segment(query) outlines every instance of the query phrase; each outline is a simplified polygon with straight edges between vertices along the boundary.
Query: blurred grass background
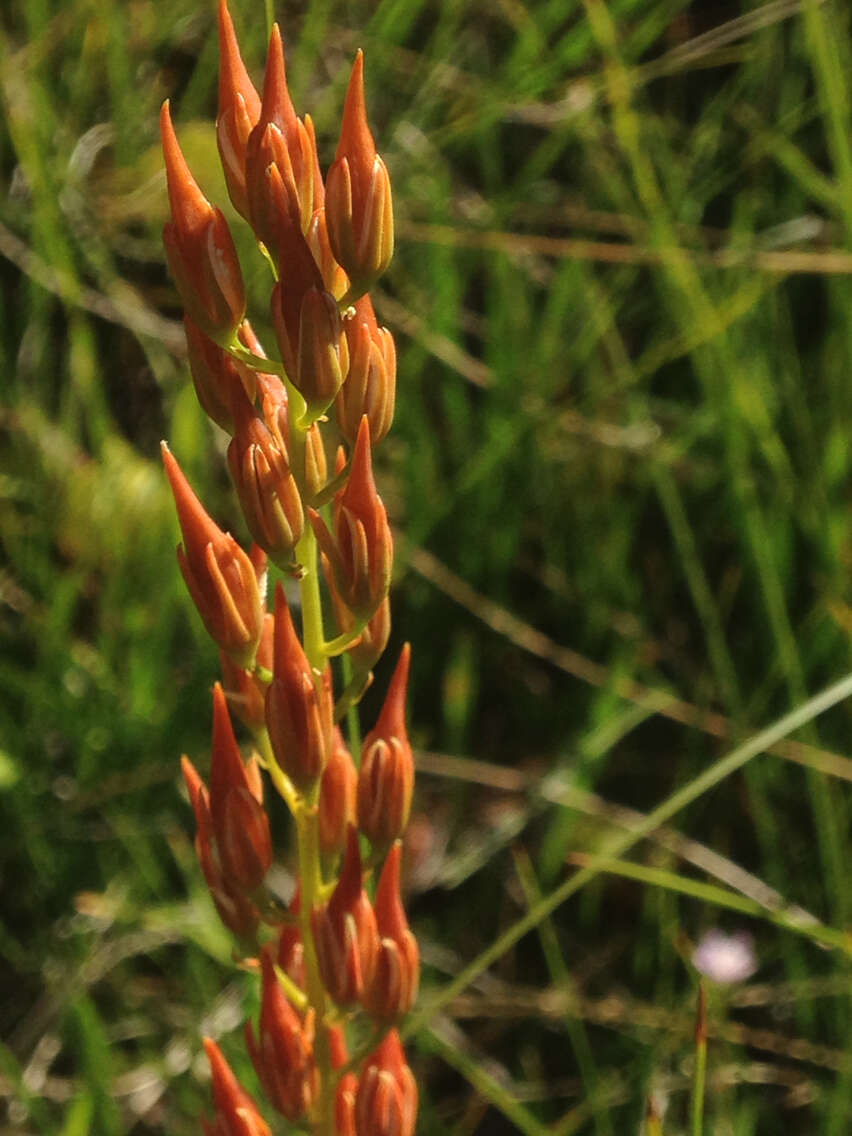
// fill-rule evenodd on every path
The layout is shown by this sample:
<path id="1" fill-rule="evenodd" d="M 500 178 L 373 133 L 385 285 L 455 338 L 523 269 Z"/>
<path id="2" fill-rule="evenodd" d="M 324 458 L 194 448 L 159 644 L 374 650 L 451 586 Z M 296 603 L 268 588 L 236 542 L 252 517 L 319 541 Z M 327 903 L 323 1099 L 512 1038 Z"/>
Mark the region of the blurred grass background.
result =
<path id="1" fill-rule="evenodd" d="M 841 0 L 497 0 L 487 5 L 464 0 L 310 0 L 279 6 L 296 109 L 312 112 L 329 162 L 353 50 L 365 48 L 370 119 L 394 180 L 399 249 L 376 302 L 400 349 L 398 419 L 377 460 L 380 486 L 399 532 L 394 640 L 375 687 L 383 691 L 396 644 L 415 644 L 411 721 L 421 765 L 412 834 L 409 911 L 424 948 L 426 1000 L 616 830 L 626 829 L 727 750 L 850 669 L 850 437 L 852 433 L 852 160 L 850 7 Z M 252 1086 L 238 1027 L 256 1005 L 255 983 L 235 969 L 193 857 L 193 822 L 176 774 L 181 751 L 206 761 L 215 656 L 185 594 L 173 555 L 178 534 L 156 449 L 165 436 L 219 521 L 242 534 L 216 434 L 194 401 L 159 238 L 166 208 L 156 128 L 160 100 L 170 96 L 181 141 L 206 192 L 226 204 L 215 152 L 216 40 L 213 5 L 191 0 L 7 0 L 0 13 L 0 741 L 0 1089 L 10 1133 L 195 1133 L 209 1092 L 200 1036 L 214 1035 Z M 410 1043 L 422 1091 L 420 1133 L 638 1133 L 649 1097 L 667 1106 L 663 1132 L 685 1132 L 694 1055 L 692 945 L 711 926 L 752 931 L 760 969 L 749 984 L 711 997 L 708 1125 L 721 1134 L 848 1132 L 852 1097 L 852 989 L 847 956 L 815 945 L 796 906 L 838 931 L 852 925 L 849 807 L 851 709 L 841 706 L 722 783 L 629 854 L 633 866 L 596 878 L 448 1005 Z M 267 33 L 262 5 L 232 0 L 245 60 L 259 82 Z M 258 318 L 266 281 L 243 225 L 238 228 Z M 701 881 L 750 897 L 758 918 L 732 913 Z"/>

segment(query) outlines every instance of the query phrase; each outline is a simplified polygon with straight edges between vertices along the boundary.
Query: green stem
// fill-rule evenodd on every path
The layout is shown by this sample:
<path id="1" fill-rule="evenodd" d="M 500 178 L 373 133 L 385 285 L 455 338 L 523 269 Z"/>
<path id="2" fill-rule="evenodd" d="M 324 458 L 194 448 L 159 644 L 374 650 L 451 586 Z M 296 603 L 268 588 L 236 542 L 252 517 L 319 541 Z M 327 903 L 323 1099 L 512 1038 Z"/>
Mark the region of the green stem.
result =
<path id="1" fill-rule="evenodd" d="M 349 630 L 338 635 L 324 644 L 323 652 L 326 657 L 336 657 L 342 654 L 358 640 L 370 619 L 358 619 L 354 626 Z"/>
<path id="2" fill-rule="evenodd" d="M 699 985 L 698 998 L 698 1017 L 695 1036 L 695 1067 L 692 1098 L 692 1121 L 691 1130 L 692 1136 L 702 1136 L 703 1132 L 704 1102 L 705 1096 L 707 1052 L 706 991 L 702 981 Z"/>

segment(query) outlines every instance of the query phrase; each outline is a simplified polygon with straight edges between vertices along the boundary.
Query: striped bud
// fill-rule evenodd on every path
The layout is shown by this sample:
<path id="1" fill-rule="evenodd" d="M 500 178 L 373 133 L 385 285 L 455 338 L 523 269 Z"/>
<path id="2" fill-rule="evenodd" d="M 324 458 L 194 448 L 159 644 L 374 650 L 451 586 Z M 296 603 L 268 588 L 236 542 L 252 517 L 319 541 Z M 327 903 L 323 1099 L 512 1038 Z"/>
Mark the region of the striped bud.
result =
<path id="1" fill-rule="evenodd" d="M 328 477 L 326 455 L 321 431 L 318 423 L 314 422 L 305 433 L 303 449 L 304 465 L 293 466 L 300 454 L 292 452 L 290 444 L 289 413 L 286 388 L 280 383 L 280 389 L 270 386 L 263 389 L 262 404 L 264 419 L 282 451 L 288 453 L 293 473 L 300 486 L 305 504 L 313 504 L 326 485 Z"/>
<path id="2" fill-rule="evenodd" d="M 216 123 L 218 147 L 229 195 L 236 211 L 245 219 L 250 220 L 246 190 L 246 150 L 249 137 L 260 116 L 260 98 L 246 71 L 240 52 L 226 0 L 220 0 L 218 12 L 218 26 L 220 63 L 218 93 L 218 113 Z"/>
<path id="3" fill-rule="evenodd" d="M 352 1072 L 344 1073 L 338 1082 L 335 1095 L 335 1136 L 356 1136 L 354 1111 L 358 1084 L 357 1076 Z M 340 1069 L 347 1064 L 349 1058 L 342 1027 L 328 1027 L 328 1038 L 332 1069 Z"/>
<path id="4" fill-rule="evenodd" d="M 263 612 L 256 570 L 251 560 L 231 535 L 219 529 L 204 509 L 164 441 L 161 446 L 164 464 L 174 495 L 184 544 L 178 547 L 178 562 L 194 603 L 211 637 L 240 666 L 251 669 L 263 628 Z"/>
<path id="5" fill-rule="evenodd" d="M 187 313 L 202 331 L 220 345 L 230 344 L 245 314 L 246 298 L 242 275 L 232 236 L 223 214 L 205 198 L 192 175 L 181 151 L 170 117 L 169 104 L 164 102 L 161 113 L 161 131 L 172 219 L 164 227 L 163 238 L 169 266 Z"/>
<path id="6" fill-rule="evenodd" d="M 352 315 L 342 322 L 348 347 L 349 365 L 346 379 L 338 394 L 335 405 L 339 427 L 343 435 L 350 443 L 355 443 L 363 415 L 368 419 L 372 445 L 378 444 L 389 431 L 394 416 L 396 381 L 396 352 L 393 338 L 388 328 L 378 328 L 372 303 L 368 295 L 364 295 L 357 301 Z"/>
<path id="7" fill-rule="evenodd" d="M 345 848 L 347 829 L 356 821 L 356 800 L 358 776 L 351 754 L 343 739 L 340 729 L 335 726 L 328 761 L 322 775 L 318 811 L 319 838 L 322 852 L 328 856 L 339 854 Z"/>
<path id="8" fill-rule="evenodd" d="M 230 354 L 204 334 L 189 316 L 185 316 L 184 321 L 189 363 L 194 386 L 200 405 L 207 415 L 223 429 L 229 433 L 233 432 L 232 405 L 237 394 L 242 391 L 249 400 L 254 400 L 256 388 L 255 375 L 251 370 L 234 359 Z M 249 321 L 244 321 L 238 333 L 242 340 Z"/>
<path id="9" fill-rule="evenodd" d="M 414 763 L 405 723 L 405 705 L 410 664 L 410 647 L 407 643 L 403 648 L 380 715 L 375 727 L 364 739 L 358 787 L 358 827 L 375 847 L 384 848 L 403 834 L 407 823 L 412 800 L 414 777 Z"/>
<path id="10" fill-rule="evenodd" d="M 195 846 L 196 853 L 217 911 L 222 921 L 238 938 L 250 941 L 254 939 L 260 920 L 260 914 L 252 902 L 226 878 L 221 868 L 217 851 L 214 846 L 213 830 L 208 791 L 190 760 L 185 755 L 182 759 L 182 770 L 197 823 Z"/>
<path id="11" fill-rule="evenodd" d="M 275 600 L 274 675 L 266 696 L 266 719 L 271 743 L 278 763 L 297 788 L 305 790 L 319 778 L 326 763 L 330 741 L 323 722 L 318 693 L 308 661 L 294 627 L 282 585 L 278 582 Z"/>
<path id="12" fill-rule="evenodd" d="M 361 422 L 346 486 L 334 496 L 334 538 L 319 514 L 311 510 L 310 519 L 322 551 L 329 560 L 339 600 L 356 616 L 370 619 L 389 591 L 393 556 L 392 538 L 385 508 L 376 490 L 373 475 L 368 421 L 365 416 Z"/>
<path id="13" fill-rule="evenodd" d="M 244 766 L 234 735 L 226 700 L 220 684 L 215 683 L 213 695 L 213 737 L 210 782 L 210 808 L 213 830 L 223 872 L 227 879 L 247 893 L 253 892 L 262 882 L 271 863 L 272 851 L 269 823 L 262 801 L 262 782 L 255 758 Z"/>
<path id="14" fill-rule="evenodd" d="M 202 1125 L 205 1136 L 271 1136 L 271 1130 L 261 1116 L 253 1099 L 238 1081 L 216 1043 L 211 1038 L 204 1038 L 204 1045 L 211 1068 L 215 1115 L 212 1124 L 203 1118 Z"/>
<path id="15" fill-rule="evenodd" d="M 372 1054 L 367 1058 L 360 1078 L 355 1107 L 356 1136 L 413 1136 L 416 1121 L 418 1098 L 416 1083 L 407 1063 L 397 1030 L 392 1030 Z"/>
<path id="16" fill-rule="evenodd" d="M 390 180 L 386 166 L 378 155 L 367 123 L 363 76 L 363 53 L 358 50 L 345 101 L 342 129 L 335 160 L 327 174 L 325 206 L 330 243 L 335 257 L 350 278 L 350 301 L 362 295 L 386 269 L 393 254 L 394 232 Z"/>
<path id="17" fill-rule="evenodd" d="M 296 920 L 301 910 L 301 890 L 298 883 L 288 908 L 289 915 L 293 921 L 285 924 L 282 928 L 279 939 L 277 955 L 277 964 L 292 980 L 301 989 L 306 989 L 306 974 L 303 942 L 301 932 Z"/>
<path id="18" fill-rule="evenodd" d="M 261 955 L 263 989 L 258 1039 L 250 1022 L 246 1023 L 246 1040 L 249 1053 L 267 1098 L 273 1106 L 291 1121 L 299 1121 L 310 1110 L 319 1088 L 319 1075 L 314 1059 L 314 1012 L 309 1009 L 302 1019 L 288 1000 L 277 977 L 270 952 L 266 948 Z"/>
<path id="19" fill-rule="evenodd" d="M 339 1006 L 348 1006 L 357 1001 L 372 981 L 378 948 L 378 936 L 374 912 L 362 883 L 362 869 L 357 832 L 351 825 L 347 837 L 347 845 L 337 885 L 327 905 L 313 909 L 311 922 L 320 970 L 326 990 Z"/>
<path id="20" fill-rule="evenodd" d="M 400 894 L 400 867 L 402 847 L 398 840 L 388 854 L 376 893 L 375 910 L 380 942 L 376 968 L 372 982 L 363 995 L 362 1001 L 370 1016 L 385 1020 L 391 1020 L 409 1011 L 416 1000 L 419 982 L 420 963 L 417 942 L 408 925 Z"/>
<path id="21" fill-rule="evenodd" d="M 248 671 L 236 665 L 225 652 L 220 652 L 220 661 L 224 691 L 231 713 L 235 715 L 253 732 L 265 728 L 265 699 L 269 683 L 264 681 L 256 670 Z M 263 633 L 257 650 L 256 665 L 271 673 L 273 664 L 273 646 L 274 616 L 268 612 L 264 616 Z"/>
<path id="22" fill-rule="evenodd" d="M 287 453 L 280 446 L 247 398 L 240 396 L 234 399 L 235 434 L 227 450 L 228 467 L 250 532 L 259 546 L 265 550 L 277 565 L 284 567 L 292 563 L 295 546 L 301 537 L 304 525 L 304 517 L 299 491 L 289 466 Z"/>

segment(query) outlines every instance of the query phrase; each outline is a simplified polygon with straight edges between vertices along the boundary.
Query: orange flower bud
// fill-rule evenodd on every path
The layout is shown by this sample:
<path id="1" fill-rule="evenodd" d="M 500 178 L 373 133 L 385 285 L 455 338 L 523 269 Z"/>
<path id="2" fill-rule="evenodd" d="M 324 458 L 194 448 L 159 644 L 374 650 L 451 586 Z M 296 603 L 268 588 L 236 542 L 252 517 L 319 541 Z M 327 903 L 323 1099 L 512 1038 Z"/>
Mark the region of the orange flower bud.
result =
<path id="1" fill-rule="evenodd" d="M 410 646 L 405 644 L 389 687 L 385 702 L 375 728 L 365 737 L 358 787 L 358 826 L 375 847 L 385 847 L 402 835 L 408 820 L 413 792 L 414 763 L 405 723 L 405 705 L 410 663 Z"/>
<path id="2" fill-rule="evenodd" d="M 351 1071 L 341 1077 L 337 1085 L 335 1099 L 335 1128 L 336 1136 L 356 1136 L 354 1111 L 358 1082 L 357 1076 Z M 341 1027 L 331 1027 L 327 1030 L 332 1068 L 336 1070 L 342 1068 L 349 1059 L 344 1035 Z"/>
<path id="3" fill-rule="evenodd" d="M 419 982 L 420 963 L 417 942 L 408 925 L 400 894 L 400 866 L 402 847 L 398 840 L 390 850 L 382 872 L 376 895 L 375 908 L 380 945 L 373 981 L 365 991 L 362 1000 L 366 1009 L 373 1017 L 388 1020 L 408 1012 L 416 999 Z"/>
<path id="4" fill-rule="evenodd" d="M 348 348 L 343 338 L 338 306 L 333 296 L 324 290 L 323 281 L 307 242 L 299 230 L 291 226 L 281 232 L 280 254 L 281 276 L 272 293 L 272 316 L 277 340 L 286 373 L 305 399 L 310 417 L 315 418 L 324 412 L 334 399 L 344 379 L 348 365 Z"/>
<path id="5" fill-rule="evenodd" d="M 376 490 L 373 475 L 368 421 L 363 417 L 357 438 L 347 484 L 334 498 L 334 540 L 320 515 L 311 510 L 310 517 L 320 547 L 330 562 L 339 599 L 357 616 L 371 618 L 389 591 L 393 556 L 392 539 L 384 506 Z"/>
<path id="6" fill-rule="evenodd" d="M 306 432 L 304 442 L 304 466 L 294 467 L 293 462 L 299 456 L 291 452 L 290 441 L 289 416 L 286 388 L 280 383 L 280 391 L 270 386 L 263 394 L 262 405 L 264 418 L 280 449 L 289 456 L 293 473 L 300 486 L 305 504 L 312 504 L 327 484 L 327 463 L 323 439 L 318 423 L 314 422 Z"/>
<path id="7" fill-rule="evenodd" d="M 218 913 L 224 924 L 241 939 L 253 940 L 260 921 L 260 914 L 252 902 L 225 877 L 220 866 L 217 851 L 214 847 L 213 831 L 208 792 L 192 763 L 185 755 L 182 759 L 182 770 L 197 822 L 195 846 L 197 856 Z"/>
<path id="8" fill-rule="evenodd" d="M 310 1109 L 319 1089 L 319 1074 L 314 1061 L 314 1012 L 309 1009 L 302 1019 L 287 998 L 277 978 L 269 949 L 265 949 L 261 956 L 263 988 L 258 1041 L 250 1022 L 246 1024 L 246 1038 L 248 1050 L 267 1097 L 274 1107 L 290 1120 L 299 1121 Z"/>
<path id="9" fill-rule="evenodd" d="M 161 131 L 172 220 L 165 225 L 163 236 L 169 266 L 187 312 L 201 330 L 216 342 L 225 345 L 230 343 L 245 314 L 246 296 L 240 267 L 232 236 L 223 214 L 205 198 L 192 175 L 180 149 L 170 117 L 169 104 L 164 102 L 161 113 Z"/>
<path id="10" fill-rule="evenodd" d="M 299 927 L 294 922 L 283 925 L 280 933 L 277 957 L 278 965 L 300 989 L 306 989 L 306 976 L 303 941 Z M 288 908 L 290 915 L 293 919 L 297 918 L 301 910 L 301 894 L 300 887 L 298 883 Z"/>
<path id="11" fill-rule="evenodd" d="M 346 379 L 339 392 L 336 401 L 337 418 L 342 434 L 352 444 L 356 439 L 362 416 L 366 415 L 369 423 L 371 440 L 374 445 L 384 438 L 390 428 L 394 415 L 396 379 L 396 352 L 393 338 L 388 328 L 378 328 L 372 303 L 368 294 L 357 301 L 352 316 L 343 320 L 343 327 L 349 351 L 349 366 Z"/>
<path id="12" fill-rule="evenodd" d="M 356 1136 L 413 1136 L 417 1114 L 418 1098 L 416 1083 L 407 1062 L 397 1031 L 392 1029 L 372 1054 L 367 1058 L 360 1078 L 355 1107 Z"/>
<path id="13" fill-rule="evenodd" d="M 250 893 L 260 886 L 271 864 L 272 850 L 269 822 L 262 803 L 262 782 L 255 758 L 244 766 L 236 741 L 222 687 L 216 682 L 213 695 L 213 738 L 210 783 L 210 811 L 220 861 L 225 877 L 238 888 Z"/>
<path id="14" fill-rule="evenodd" d="M 211 637 L 240 666 L 251 668 L 263 627 L 263 612 L 256 570 L 250 559 L 230 534 L 219 529 L 203 508 L 164 441 L 161 446 L 164 464 L 174 495 L 184 544 L 178 547 L 179 565 L 195 605 Z"/>
<path id="15" fill-rule="evenodd" d="M 254 401 L 256 382 L 253 372 L 235 360 L 231 355 L 205 335 L 189 316 L 184 316 L 184 323 L 191 374 L 199 403 L 207 415 L 223 429 L 230 433 L 234 430 L 231 408 L 237 391 L 244 391 L 247 398 Z"/>
<path id="16" fill-rule="evenodd" d="M 358 1000 L 367 986 L 372 982 L 378 948 L 378 937 L 375 915 L 362 883 L 362 868 L 357 833 L 351 825 L 347 837 L 347 845 L 337 885 L 327 905 L 313 909 L 311 922 L 321 975 L 327 991 L 338 1005 L 347 1006 Z"/>
<path id="17" fill-rule="evenodd" d="M 255 732 L 265 727 L 265 698 L 268 685 L 255 671 L 247 671 L 234 663 L 226 653 L 220 651 L 220 662 L 224 689 L 230 710 L 251 730 Z M 274 616 L 267 612 L 264 616 L 263 633 L 257 650 L 256 664 L 271 673 L 273 664 L 273 646 Z"/>
<path id="18" fill-rule="evenodd" d="M 348 827 L 356 821 L 357 772 L 350 752 L 344 741 L 340 729 L 335 727 L 328 761 L 322 776 L 318 810 L 319 838 L 322 852 L 327 855 L 334 855 L 341 852 L 345 846 Z"/>
<path id="19" fill-rule="evenodd" d="M 246 71 L 240 52 L 226 0 L 219 0 L 218 23 L 220 63 L 218 95 L 219 108 L 216 124 L 218 147 L 229 195 L 235 210 L 248 221 L 249 213 L 246 192 L 246 150 L 249 136 L 260 116 L 260 98 Z"/>
<path id="20" fill-rule="evenodd" d="M 363 79 L 363 53 L 358 50 L 346 96 L 341 134 L 335 160 L 327 175 L 325 204 L 330 244 L 336 258 L 351 280 L 350 299 L 362 295 L 387 268 L 393 253 L 394 232 L 390 180 L 386 166 L 378 155 L 367 123 Z"/>
<path id="21" fill-rule="evenodd" d="M 266 719 L 271 743 L 278 763 L 297 788 L 304 789 L 312 785 L 321 774 L 327 759 L 329 743 L 322 717 L 318 694 L 310 666 L 294 627 L 281 582 L 276 586 L 274 649 L 274 676 L 266 697 Z"/>
<path id="22" fill-rule="evenodd" d="M 202 1123 L 206 1136 L 271 1136 L 271 1130 L 261 1116 L 253 1099 L 239 1083 L 219 1048 L 211 1038 L 204 1038 L 204 1045 L 211 1067 L 215 1117 L 212 1125 L 203 1119 Z"/>
<path id="23" fill-rule="evenodd" d="M 301 537 L 304 525 L 304 516 L 298 488 L 289 468 L 288 458 L 246 397 L 240 396 L 234 399 L 235 434 L 228 448 L 227 461 L 246 521 L 253 538 L 279 566 L 285 567 L 292 563 L 295 546 Z"/>
<path id="24" fill-rule="evenodd" d="M 249 137 L 246 152 L 246 185 L 250 220 L 256 234 L 273 256 L 277 253 L 279 219 L 276 214 L 282 209 L 282 201 L 274 195 L 270 199 L 270 183 L 266 172 L 274 164 L 285 191 L 283 207 L 287 212 L 293 212 L 302 231 L 306 231 L 314 209 L 315 143 L 311 133 L 296 115 L 287 85 L 283 48 L 277 23 L 271 34 L 259 117 Z"/>

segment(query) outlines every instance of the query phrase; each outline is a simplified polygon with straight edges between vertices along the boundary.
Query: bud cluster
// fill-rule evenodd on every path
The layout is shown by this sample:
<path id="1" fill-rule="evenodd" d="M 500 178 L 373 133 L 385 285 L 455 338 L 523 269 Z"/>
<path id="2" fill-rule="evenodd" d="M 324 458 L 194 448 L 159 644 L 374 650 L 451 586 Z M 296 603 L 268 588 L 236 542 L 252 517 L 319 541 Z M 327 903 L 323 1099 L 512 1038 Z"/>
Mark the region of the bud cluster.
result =
<path id="1" fill-rule="evenodd" d="M 323 180 L 312 119 L 298 117 L 288 90 L 283 47 L 277 25 L 271 35 L 262 92 L 257 92 L 244 65 L 225 0 L 219 8 L 220 73 L 217 139 L 229 197 L 271 265 L 270 315 L 277 351 L 267 355 L 246 317 L 246 292 L 233 238 L 223 213 L 205 198 L 183 156 L 166 102 L 161 124 L 171 216 L 163 232 L 168 261 L 185 309 L 184 323 L 193 382 L 203 411 L 230 437 L 226 461 L 253 546 L 247 551 L 208 515 L 165 442 L 162 456 L 175 499 L 183 541 L 178 550 L 179 567 L 204 625 L 220 651 L 222 678 L 214 687 L 211 764 L 208 785 L 185 756 L 182 768 L 197 823 L 196 852 L 218 913 L 261 973 L 260 1023 L 246 1025 L 246 1047 L 268 1103 L 289 1120 L 319 1133 L 343 1136 L 412 1136 L 418 1093 L 395 1026 L 416 1000 L 421 963 L 401 900 L 402 839 L 411 806 L 414 766 L 404 715 L 411 650 L 404 646 L 377 722 L 359 746 L 355 708 L 389 640 L 393 551 L 390 524 L 373 476 L 372 449 L 387 435 L 394 413 L 396 357 L 391 333 L 378 325 L 368 290 L 388 266 L 394 248 L 390 180 L 367 124 L 362 53 L 354 62 L 335 159 Z M 208 1039 L 215 1111 L 203 1130 L 217 1136 L 262 1136 L 270 1131 L 253 1098 L 241 1087 L 216 1044 Z M 264 799 L 264 770 L 293 815 L 297 888 L 286 910 L 267 885 L 275 851 Z M 348 1056 L 345 1029 L 357 1009 L 374 1022 L 369 1052 Z M 233 730 L 237 718 L 251 740 L 244 757 Z M 267 583 L 270 566 L 281 573 L 269 600 Z M 336 446 L 332 473 L 325 455 Z M 349 745 L 338 723 L 347 718 Z"/>

